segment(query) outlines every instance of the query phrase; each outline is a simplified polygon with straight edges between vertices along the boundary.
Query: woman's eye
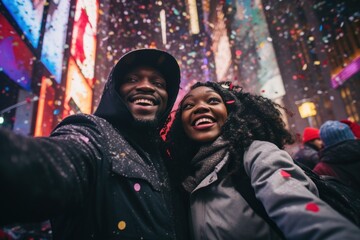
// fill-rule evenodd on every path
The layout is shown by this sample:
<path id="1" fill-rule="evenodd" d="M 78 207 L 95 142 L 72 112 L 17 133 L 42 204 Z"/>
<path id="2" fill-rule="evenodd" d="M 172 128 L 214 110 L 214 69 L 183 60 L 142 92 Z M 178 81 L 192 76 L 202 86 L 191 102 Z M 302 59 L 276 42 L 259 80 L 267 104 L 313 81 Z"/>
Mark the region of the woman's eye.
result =
<path id="1" fill-rule="evenodd" d="M 185 110 L 190 109 L 192 106 L 192 104 L 186 103 L 182 105 L 182 109 Z"/>
<path id="2" fill-rule="evenodd" d="M 218 98 L 211 98 L 207 101 L 210 103 L 219 103 L 222 101 Z"/>

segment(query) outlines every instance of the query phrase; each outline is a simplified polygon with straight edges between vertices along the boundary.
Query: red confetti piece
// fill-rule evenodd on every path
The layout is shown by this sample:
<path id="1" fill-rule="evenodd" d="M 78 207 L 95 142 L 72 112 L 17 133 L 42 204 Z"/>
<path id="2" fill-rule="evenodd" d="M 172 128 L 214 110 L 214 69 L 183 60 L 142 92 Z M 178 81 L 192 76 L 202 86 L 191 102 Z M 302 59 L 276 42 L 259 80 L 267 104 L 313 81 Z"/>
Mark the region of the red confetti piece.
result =
<path id="1" fill-rule="evenodd" d="M 227 103 L 225 104 L 232 104 L 236 101 L 234 100 L 230 100 L 225 102 Z"/>
<path id="2" fill-rule="evenodd" d="M 306 210 L 314 212 L 318 212 L 319 210 L 319 206 L 315 203 L 308 203 L 306 206 Z"/>
<path id="3" fill-rule="evenodd" d="M 280 173 L 284 178 L 290 178 L 291 176 L 291 174 L 290 174 L 284 170 L 281 170 Z"/>

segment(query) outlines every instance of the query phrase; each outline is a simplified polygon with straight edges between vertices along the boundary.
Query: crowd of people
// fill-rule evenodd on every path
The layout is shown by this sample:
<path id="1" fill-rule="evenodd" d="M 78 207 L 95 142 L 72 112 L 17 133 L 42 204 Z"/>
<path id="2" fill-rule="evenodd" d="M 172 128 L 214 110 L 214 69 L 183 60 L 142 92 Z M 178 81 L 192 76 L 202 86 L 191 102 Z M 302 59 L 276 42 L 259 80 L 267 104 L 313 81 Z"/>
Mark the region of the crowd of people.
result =
<path id="1" fill-rule="evenodd" d="M 293 159 L 284 149 L 286 145 L 294 143 L 294 138 L 286 128 L 282 118 L 279 105 L 266 98 L 245 92 L 241 87 L 228 82 L 199 82 L 193 85 L 180 102 L 173 119 L 169 116 L 178 94 L 181 76 L 176 59 L 167 52 L 155 49 L 138 49 L 125 54 L 115 65 L 110 74 L 95 114 L 75 114 L 64 119 L 53 131 L 49 137 L 27 137 L 0 128 L 0 192 L 8 194 L 6 198 L 0 197 L 0 226 L 51 219 L 52 239 L 281 239 L 359 239 L 360 229 L 345 217 L 336 211 L 320 198 L 317 187 L 295 162 L 302 162 L 319 174 L 332 175 L 359 191 L 360 182 L 357 174 L 360 164 L 359 143 L 347 122 L 327 121 L 318 129 L 310 128 L 304 129 L 302 154 Z M 168 127 L 165 142 L 160 136 L 160 131 Z"/>
<path id="2" fill-rule="evenodd" d="M 344 184 L 352 188 L 356 191 L 360 192 L 360 138 L 360 125 L 354 122 L 347 120 L 343 120 L 339 121 L 335 120 L 328 120 L 321 125 L 320 129 L 314 128 L 305 128 L 303 132 L 303 145 L 295 155 L 294 160 L 306 165 L 318 175 L 332 176 Z"/>

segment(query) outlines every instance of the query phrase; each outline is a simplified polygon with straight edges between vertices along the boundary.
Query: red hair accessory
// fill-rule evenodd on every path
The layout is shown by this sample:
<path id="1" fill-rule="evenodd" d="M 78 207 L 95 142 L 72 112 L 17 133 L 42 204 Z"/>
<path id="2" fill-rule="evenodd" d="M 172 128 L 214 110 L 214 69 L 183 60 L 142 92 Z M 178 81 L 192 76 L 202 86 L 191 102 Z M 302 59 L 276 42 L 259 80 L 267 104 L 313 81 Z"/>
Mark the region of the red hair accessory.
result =
<path id="1" fill-rule="evenodd" d="M 232 104 L 236 101 L 234 100 L 230 100 L 225 102 L 227 103 L 225 104 Z"/>
<path id="2" fill-rule="evenodd" d="M 234 85 L 231 83 L 230 82 L 229 89 L 229 90 L 233 90 Z"/>

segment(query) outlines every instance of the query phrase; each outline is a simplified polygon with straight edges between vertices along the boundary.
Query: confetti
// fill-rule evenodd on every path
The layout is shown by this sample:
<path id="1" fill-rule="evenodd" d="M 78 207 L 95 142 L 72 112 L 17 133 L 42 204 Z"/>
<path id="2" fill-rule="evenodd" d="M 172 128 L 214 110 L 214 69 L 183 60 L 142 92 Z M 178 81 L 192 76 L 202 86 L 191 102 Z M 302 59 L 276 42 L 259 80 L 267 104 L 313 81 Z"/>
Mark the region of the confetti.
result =
<path id="1" fill-rule="evenodd" d="M 306 210 L 314 212 L 318 212 L 320 210 L 318 205 L 315 203 L 308 203 L 305 208 Z"/>
<path id="2" fill-rule="evenodd" d="M 126 227 L 126 222 L 124 221 L 120 221 L 118 224 L 118 229 L 120 230 L 124 230 Z"/>
<path id="3" fill-rule="evenodd" d="M 285 170 L 281 170 L 280 173 L 284 178 L 290 178 L 291 176 L 291 174 L 290 174 L 286 171 Z"/>
<path id="4" fill-rule="evenodd" d="M 88 141 L 89 143 L 89 138 L 85 137 L 86 136 L 81 136 L 80 139 L 87 143 Z"/>
<path id="5" fill-rule="evenodd" d="M 141 188 L 140 184 L 139 183 L 135 183 L 134 186 L 134 190 L 137 192 L 139 192 Z"/>

